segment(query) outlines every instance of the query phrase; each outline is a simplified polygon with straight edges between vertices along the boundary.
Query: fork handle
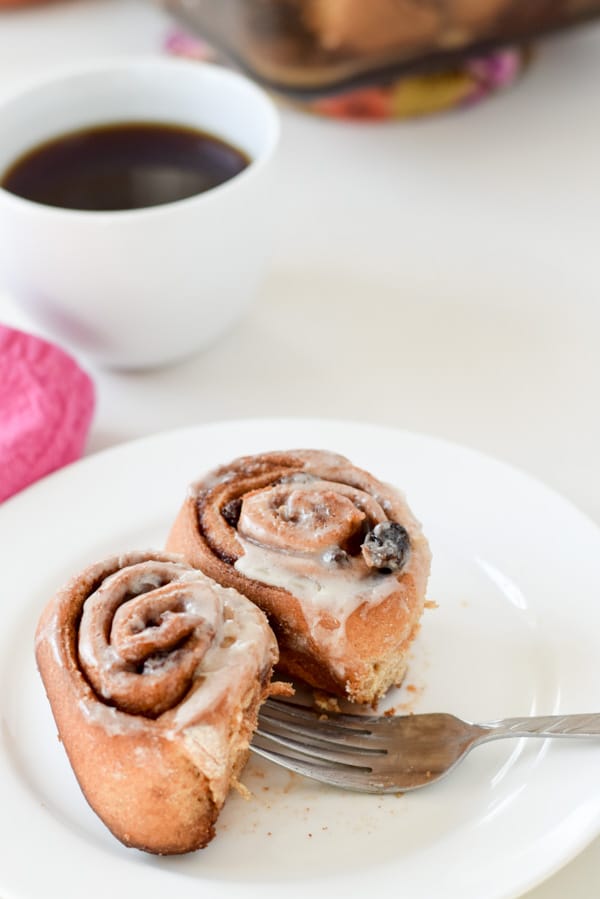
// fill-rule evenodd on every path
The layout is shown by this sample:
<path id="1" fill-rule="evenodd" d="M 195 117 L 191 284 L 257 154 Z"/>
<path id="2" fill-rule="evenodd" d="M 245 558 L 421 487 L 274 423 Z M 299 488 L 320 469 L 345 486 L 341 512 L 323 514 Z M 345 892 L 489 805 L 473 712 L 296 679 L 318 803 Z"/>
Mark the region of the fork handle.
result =
<path id="1" fill-rule="evenodd" d="M 556 716 L 522 717 L 509 718 L 478 725 L 488 732 L 481 737 L 482 741 L 505 737 L 591 737 L 600 737 L 600 713 L 593 714 L 579 714 Z"/>

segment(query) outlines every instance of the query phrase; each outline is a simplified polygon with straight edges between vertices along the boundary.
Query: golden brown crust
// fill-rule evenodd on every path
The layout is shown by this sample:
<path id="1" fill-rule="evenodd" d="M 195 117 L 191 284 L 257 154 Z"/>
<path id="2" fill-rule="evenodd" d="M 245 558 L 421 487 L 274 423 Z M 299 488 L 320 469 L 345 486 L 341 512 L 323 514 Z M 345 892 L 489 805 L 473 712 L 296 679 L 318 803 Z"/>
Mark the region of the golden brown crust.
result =
<path id="1" fill-rule="evenodd" d="M 279 643 L 281 671 L 310 685 L 361 702 L 373 702 L 391 685 L 401 682 L 406 665 L 406 652 L 414 637 L 423 608 L 425 588 L 429 569 L 429 549 L 418 525 L 398 493 L 341 457 L 317 451 L 289 451 L 242 458 L 211 473 L 191 489 L 174 523 L 167 542 L 167 550 L 180 552 L 189 563 L 220 583 L 242 592 L 266 613 Z M 382 598 L 358 603 L 345 622 L 345 644 L 342 664 L 334 660 L 327 640 L 320 637 L 328 627 L 333 631 L 340 625 L 335 616 L 321 611 L 316 630 L 309 618 L 306 601 L 289 590 L 248 576 L 235 568 L 235 563 L 245 553 L 236 528 L 223 514 L 229 504 L 293 477 L 306 471 L 316 478 L 322 476 L 367 494 L 386 505 L 391 519 L 397 519 L 411 530 L 413 563 L 402 571 L 389 575 L 392 586 Z"/>
<path id="2" fill-rule="evenodd" d="M 538 0 L 531 2 L 516 0 L 445 0 L 444 4 L 436 0 L 320 0 L 307 0 L 303 8 L 304 23 L 322 48 L 332 53 L 362 56 L 415 56 L 419 53 L 434 54 L 437 50 L 465 48 L 487 42 L 517 43 L 531 38 L 534 34 L 565 26 L 598 13 L 598 0 L 575 0 L 559 3 L 554 0 Z"/>
<path id="3" fill-rule="evenodd" d="M 115 836 L 126 845 L 157 854 L 179 854 L 205 846 L 214 834 L 214 826 L 230 782 L 238 776 L 246 760 L 259 709 L 270 690 L 270 677 L 276 654 L 274 641 L 263 616 L 256 618 L 255 611 L 243 597 L 229 597 L 229 591 L 222 591 L 228 601 L 241 604 L 265 645 L 239 679 L 231 682 L 227 691 L 217 691 L 208 704 L 203 706 L 202 683 L 194 680 L 185 698 L 157 717 L 126 713 L 95 693 L 85 674 L 80 657 L 80 623 L 85 602 L 116 572 L 128 566 L 135 571 L 147 561 L 174 564 L 180 569 L 189 569 L 177 558 L 160 553 L 136 554 L 110 559 L 86 570 L 49 603 L 39 621 L 36 644 L 36 658 L 61 739 L 85 798 Z M 203 763 L 202 747 L 197 745 L 196 723 L 225 733 L 227 746 L 222 777 Z M 167 649 L 153 656 L 154 660 L 169 654 Z M 198 573 L 190 572 L 192 585 Z M 188 586 L 184 572 L 182 589 Z M 208 582 L 202 577 L 201 591 Z"/>
<path id="4" fill-rule="evenodd" d="M 442 19 L 438 6 L 433 3 L 423 3 L 416 0 L 345 0 L 311 0 L 305 11 L 306 23 L 315 31 L 324 47 L 329 50 L 348 50 L 361 53 L 382 52 L 390 48 L 417 47 L 433 41 L 439 29 Z"/>

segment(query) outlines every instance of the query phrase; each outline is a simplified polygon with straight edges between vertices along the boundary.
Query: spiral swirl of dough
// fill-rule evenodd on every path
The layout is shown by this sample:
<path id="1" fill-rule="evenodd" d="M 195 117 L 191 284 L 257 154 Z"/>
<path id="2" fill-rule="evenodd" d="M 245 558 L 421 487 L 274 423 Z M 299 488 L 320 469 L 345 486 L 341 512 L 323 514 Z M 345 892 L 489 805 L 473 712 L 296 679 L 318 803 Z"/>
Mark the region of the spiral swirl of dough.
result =
<path id="1" fill-rule="evenodd" d="M 308 478 L 305 482 L 289 482 L 251 492 L 243 498 L 237 527 L 238 533 L 259 544 L 283 550 L 301 552 L 317 552 L 334 545 L 344 547 L 368 523 L 377 523 L 385 520 L 385 513 L 377 501 L 364 492 L 340 483 Z"/>
<path id="2" fill-rule="evenodd" d="M 150 559 L 122 568 L 106 578 L 85 601 L 78 633 L 78 653 L 83 672 L 100 698 L 124 712 L 155 718 L 178 704 L 192 686 L 195 672 L 219 631 L 221 611 L 216 595 L 186 565 Z"/>
<path id="3" fill-rule="evenodd" d="M 358 578 L 376 570 L 397 570 L 405 566 L 410 550 L 408 532 L 397 522 L 406 519 L 406 508 L 395 492 L 341 456 L 320 451 L 303 450 L 243 458 L 215 473 L 214 480 L 205 484 L 198 507 L 199 524 L 213 552 L 230 564 L 240 558 L 248 541 L 254 545 L 290 556 L 310 556 L 320 565 L 339 563 L 345 568 L 350 564 Z M 385 553 L 373 551 L 377 544 L 385 544 Z"/>

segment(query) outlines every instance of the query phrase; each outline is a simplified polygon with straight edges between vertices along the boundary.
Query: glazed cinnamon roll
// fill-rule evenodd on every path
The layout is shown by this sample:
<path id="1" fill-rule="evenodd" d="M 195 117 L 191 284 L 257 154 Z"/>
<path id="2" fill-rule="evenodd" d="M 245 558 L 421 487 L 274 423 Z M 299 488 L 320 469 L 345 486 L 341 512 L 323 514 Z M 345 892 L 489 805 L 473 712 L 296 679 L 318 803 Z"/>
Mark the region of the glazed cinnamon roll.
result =
<path id="1" fill-rule="evenodd" d="M 269 692 L 272 669 L 277 657 L 276 641 L 261 611 L 233 589 L 222 588 L 175 556 L 159 553 L 132 553 L 108 559 L 85 570 L 54 597 L 42 614 L 36 636 L 36 657 L 61 739 L 86 799 L 115 836 L 128 846 L 160 854 L 182 853 L 205 846 L 214 834 L 214 824 L 228 792 L 243 767 L 261 703 Z"/>
<path id="2" fill-rule="evenodd" d="M 375 702 L 391 685 L 400 684 L 406 668 L 408 648 L 415 637 L 423 608 L 430 563 L 429 545 L 401 493 L 350 463 L 345 457 L 322 451 L 302 450 L 243 457 L 214 471 L 192 487 L 168 538 L 167 549 L 182 553 L 188 562 L 222 584 L 235 587 L 265 611 L 279 642 L 280 670 L 317 688 L 360 702 Z"/>

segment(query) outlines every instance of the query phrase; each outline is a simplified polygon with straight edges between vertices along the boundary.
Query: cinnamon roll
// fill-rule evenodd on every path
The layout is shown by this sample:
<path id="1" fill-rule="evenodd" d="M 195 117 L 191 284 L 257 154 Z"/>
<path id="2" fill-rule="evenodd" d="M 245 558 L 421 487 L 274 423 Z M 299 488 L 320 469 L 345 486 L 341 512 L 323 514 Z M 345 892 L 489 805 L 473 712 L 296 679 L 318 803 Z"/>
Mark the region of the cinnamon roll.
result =
<path id="1" fill-rule="evenodd" d="M 229 790 L 245 763 L 260 704 L 270 690 L 270 676 L 278 654 L 275 639 L 262 612 L 233 589 L 222 588 L 172 554 L 138 552 L 111 558 L 88 568 L 55 596 L 43 612 L 36 635 L 36 657 L 61 740 L 86 799 L 115 836 L 126 845 L 158 854 L 182 853 L 205 846 L 214 834 L 214 825 Z"/>
<path id="2" fill-rule="evenodd" d="M 216 470 L 192 486 L 168 538 L 167 549 L 182 553 L 188 562 L 222 584 L 237 588 L 266 612 L 279 643 L 280 669 L 312 686 L 360 702 L 374 703 L 390 686 L 401 683 L 407 663 L 407 651 L 418 630 L 430 565 L 430 547 L 401 493 L 338 455 L 314 449 L 246 456 Z"/>

